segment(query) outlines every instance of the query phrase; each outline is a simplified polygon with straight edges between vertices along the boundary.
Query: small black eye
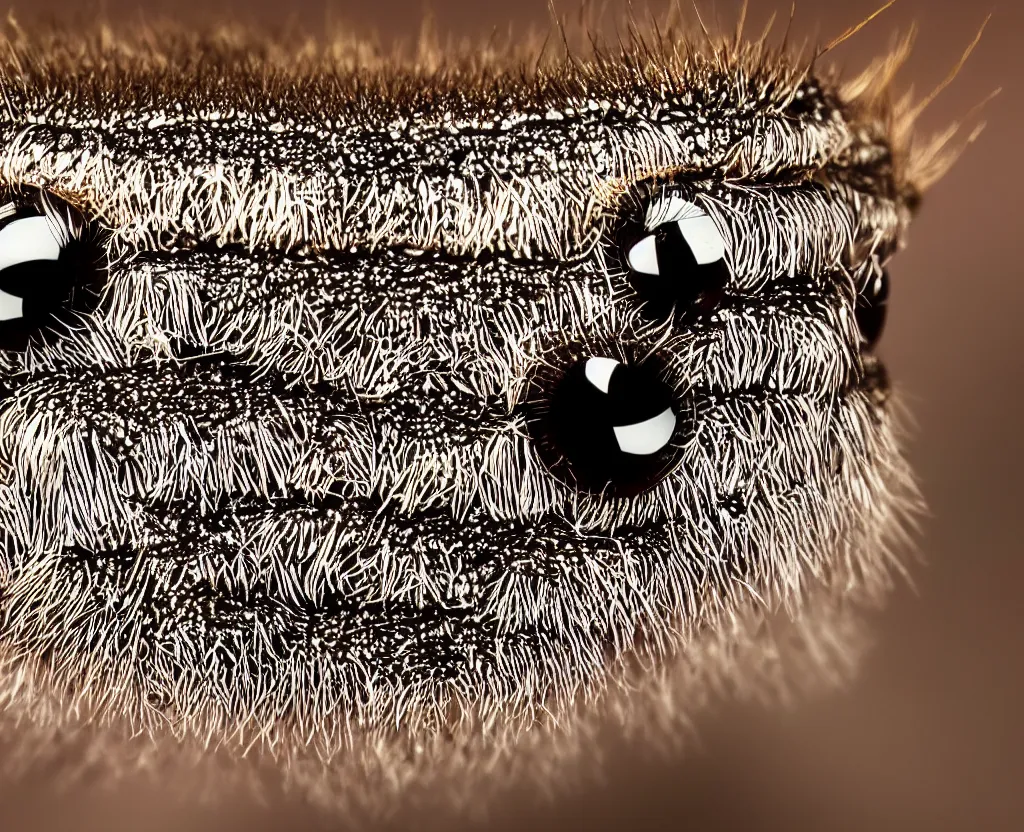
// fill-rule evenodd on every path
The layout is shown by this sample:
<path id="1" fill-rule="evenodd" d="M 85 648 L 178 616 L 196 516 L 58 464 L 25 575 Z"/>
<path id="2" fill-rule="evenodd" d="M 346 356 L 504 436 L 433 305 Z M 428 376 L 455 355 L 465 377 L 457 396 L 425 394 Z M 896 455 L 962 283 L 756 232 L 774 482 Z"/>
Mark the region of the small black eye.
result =
<path id="1" fill-rule="evenodd" d="M 557 477 L 584 490 L 596 492 L 606 491 L 617 496 L 632 496 L 656 484 L 667 472 L 671 464 L 671 455 L 667 453 L 678 424 L 671 389 L 647 366 L 628 365 L 609 357 L 590 357 L 574 364 L 556 384 L 547 401 L 530 418 L 530 429 L 545 462 Z"/>
<path id="2" fill-rule="evenodd" d="M 53 196 L 36 191 L 12 196 L 0 205 L 0 349 L 24 351 L 33 337 L 55 330 L 70 319 L 69 313 L 86 313 L 94 309 L 105 278 L 105 257 L 98 232 L 90 226 L 76 209 Z"/>
<path id="3" fill-rule="evenodd" d="M 889 293 L 889 276 L 887 271 L 883 269 L 869 277 L 867 284 L 858 294 L 855 307 L 855 316 L 864 344 L 864 348 L 869 350 L 876 345 L 884 329 Z"/>
<path id="4" fill-rule="evenodd" d="M 651 227 L 626 229 L 621 238 L 623 260 L 631 283 L 643 302 L 643 312 L 648 317 L 662 319 L 668 317 L 674 308 L 678 314 L 698 314 L 712 310 L 722 298 L 730 274 L 725 259 L 725 243 L 721 233 L 711 217 L 692 203 L 676 198 L 670 198 L 654 205 L 650 213 L 655 219 L 668 218 Z"/>

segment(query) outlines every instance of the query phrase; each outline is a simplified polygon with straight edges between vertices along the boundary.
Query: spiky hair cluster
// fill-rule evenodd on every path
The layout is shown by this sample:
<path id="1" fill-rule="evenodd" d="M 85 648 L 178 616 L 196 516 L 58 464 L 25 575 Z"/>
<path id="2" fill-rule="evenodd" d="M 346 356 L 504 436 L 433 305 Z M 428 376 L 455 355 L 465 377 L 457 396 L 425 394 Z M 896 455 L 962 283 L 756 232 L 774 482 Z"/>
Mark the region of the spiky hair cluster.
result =
<path id="1" fill-rule="evenodd" d="M 168 28 L 124 35 L 10 32 L 0 66 L 0 183 L 11 194 L 34 188 L 72 204 L 102 230 L 109 273 L 99 306 L 60 337 L 0 356 L 0 700 L 14 718 L 28 717 L 48 744 L 62 738 L 141 764 L 169 748 L 269 753 L 296 777 L 343 802 L 443 781 L 448 799 L 547 765 L 582 764 L 589 736 L 609 721 L 669 738 L 714 691 L 777 689 L 839 674 L 853 655 L 855 610 L 882 597 L 897 560 L 891 553 L 915 493 L 898 448 L 884 370 L 861 346 L 853 315 L 856 289 L 892 255 L 934 161 L 909 152 L 909 107 L 886 103 L 893 57 L 846 87 L 811 60 L 755 40 L 703 38 L 672 24 L 651 35 L 566 53 L 471 50 L 386 57 L 350 38 L 292 44 L 223 31 L 199 37 Z M 686 419 L 673 470 L 648 492 L 628 498 L 582 492 L 551 474 L 535 451 L 523 409 L 538 376 L 587 355 L 657 359 Z M 725 241 L 730 280 L 715 312 L 695 322 L 645 320 L 612 251 L 615 224 L 667 192 L 683 194 L 713 218 Z"/>

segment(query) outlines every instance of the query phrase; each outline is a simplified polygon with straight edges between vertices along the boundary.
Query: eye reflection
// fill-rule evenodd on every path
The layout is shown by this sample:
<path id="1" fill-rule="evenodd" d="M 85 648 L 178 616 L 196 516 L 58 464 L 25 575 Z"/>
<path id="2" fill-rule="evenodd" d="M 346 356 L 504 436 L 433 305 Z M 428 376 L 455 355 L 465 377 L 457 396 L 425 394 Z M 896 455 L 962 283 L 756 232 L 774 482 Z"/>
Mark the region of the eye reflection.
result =
<path id="1" fill-rule="evenodd" d="M 7 194 L 6 200 L 0 200 L 0 350 L 24 351 L 33 338 L 50 334 L 71 320 L 73 313 L 86 313 L 94 310 L 105 280 L 105 256 L 98 229 L 89 224 L 77 209 L 54 196 L 35 190 Z"/>
<path id="2" fill-rule="evenodd" d="M 729 277 L 725 256 L 725 241 L 713 219 L 695 204 L 674 195 L 652 202 L 643 227 L 626 227 L 620 237 L 621 255 L 629 280 L 642 302 L 642 312 L 650 319 L 666 319 L 674 312 L 684 316 L 703 313 L 712 310 L 720 301 Z"/>
<path id="3" fill-rule="evenodd" d="M 607 492 L 616 496 L 632 496 L 657 484 L 672 466 L 671 441 L 676 432 L 678 420 L 671 389 L 648 366 L 627 364 L 606 356 L 593 356 L 579 361 L 569 368 L 557 382 L 545 401 L 535 406 L 529 425 L 542 457 L 553 473 L 565 482 L 586 491 Z"/>

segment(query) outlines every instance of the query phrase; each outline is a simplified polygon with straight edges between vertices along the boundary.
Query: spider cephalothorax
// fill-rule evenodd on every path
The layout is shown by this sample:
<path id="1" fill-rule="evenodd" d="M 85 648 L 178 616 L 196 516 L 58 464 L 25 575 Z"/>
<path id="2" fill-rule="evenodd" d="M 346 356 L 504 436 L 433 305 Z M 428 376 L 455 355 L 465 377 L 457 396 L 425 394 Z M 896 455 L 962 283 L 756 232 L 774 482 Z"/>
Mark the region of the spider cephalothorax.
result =
<path id="1" fill-rule="evenodd" d="M 890 575 L 889 542 L 913 493 L 894 438 L 885 375 L 871 348 L 882 330 L 888 263 L 918 194 L 898 120 L 870 84 L 853 94 L 810 64 L 758 44 L 697 45 L 672 30 L 656 41 L 564 60 L 451 59 L 438 65 L 352 65 L 359 52 L 265 47 L 227 37 L 136 39 L 14 38 L 4 60 L 0 147 L 0 505 L 0 645 L 8 706 L 49 724 L 72 725 L 72 716 L 243 747 L 261 743 L 290 759 L 352 759 L 356 747 L 372 747 L 419 774 L 448 760 L 560 733 L 568 749 L 594 714 L 695 705 L 717 684 L 778 683 L 786 658 L 829 667 L 841 657 L 849 609 L 876 598 Z"/>

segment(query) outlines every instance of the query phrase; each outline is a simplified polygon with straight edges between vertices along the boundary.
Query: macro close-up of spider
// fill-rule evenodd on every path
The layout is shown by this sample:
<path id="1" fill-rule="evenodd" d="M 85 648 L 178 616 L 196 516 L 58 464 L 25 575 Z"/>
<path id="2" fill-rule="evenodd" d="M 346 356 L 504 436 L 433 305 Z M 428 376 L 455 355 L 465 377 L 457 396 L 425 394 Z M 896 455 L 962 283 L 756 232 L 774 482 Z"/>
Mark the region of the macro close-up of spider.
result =
<path id="1" fill-rule="evenodd" d="M 0 798 L 5 830 L 558 829 L 1015 830 L 1024 822 L 1019 614 L 1020 371 L 1015 196 L 1024 184 L 1016 161 L 1023 12 L 942 2 L 663 5 L 408 3 L 180 4 L 109 1 L 92 12 L 55 0 L 9 14 L 0 59 Z"/>

